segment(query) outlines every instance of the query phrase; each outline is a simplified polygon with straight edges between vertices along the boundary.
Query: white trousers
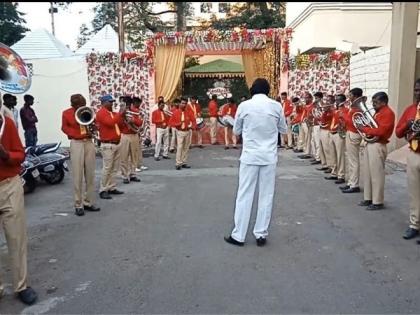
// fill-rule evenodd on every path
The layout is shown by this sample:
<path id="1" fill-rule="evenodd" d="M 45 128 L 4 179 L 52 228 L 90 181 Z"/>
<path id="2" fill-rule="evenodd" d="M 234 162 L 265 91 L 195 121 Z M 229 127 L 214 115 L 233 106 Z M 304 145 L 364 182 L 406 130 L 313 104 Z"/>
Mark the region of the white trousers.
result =
<path id="1" fill-rule="evenodd" d="M 157 140 L 155 146 L 155 158 L 159 157 L 162 144 L 162 140 L 163 142 L 163 156 L 168 156 L 169 148 L 169 129 L 168 127 L 166 128 L 156 128 L 157 138 Z"/>
<path id="2" fill-rule="evenodd" d="M 320 126 L 318 125 L 314 125 L 312 130 L 311 139 L 311 151 L 314 158 L 318 161 L 320 161 Z"/>
<path id="3" fill-rule="evenodd" d="M 264 165 L 252 165 L 241 163 L 239 171 L 239 185 L 237 194 L 234 218 L 235 226 L 230 236 L 240 242 L 244 242 L 248 228 L 251 214 L 255 191 L 257 184 L 259 192 L 258 199 L 258 209 L 253 233 L 257 240 L 261 237 L 265 238 L 268 234 L 268 229 L 271 217 L 275 187 L 276 164 Z"/>

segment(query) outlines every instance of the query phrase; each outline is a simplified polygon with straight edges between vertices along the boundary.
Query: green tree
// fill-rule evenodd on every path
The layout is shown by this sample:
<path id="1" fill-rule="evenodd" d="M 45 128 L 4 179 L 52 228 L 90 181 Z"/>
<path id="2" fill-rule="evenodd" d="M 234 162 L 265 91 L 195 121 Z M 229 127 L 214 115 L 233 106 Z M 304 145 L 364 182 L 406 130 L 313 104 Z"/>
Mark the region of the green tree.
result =
<path id="1" fill-rule="evenodd" d="M 85 44 L 90 38 L 92 34 L 92 33 L 89 29 L 86 24 L 83 23 L 80 27 L 79 31 L 79 35 L 77 41 L 77 48 L 79 48 Z"/>
<path id="2" fill-rule="evenodd" d="M 0 2 L 0 42 L 10 46 L 12 45 L 24 37 L 24 34 L 30 30 L 23 25 L 27 22 L 23 19 L 24 13 L 18 11 L 18 4 L 15 2 Z"/>
<path id="3" fill-rule="evenodd" d="M 214 15 L 209 22 L 201 21 L 201 27 L 202 29 L 210 27 L 221 30 L 232 29 L 236 27 L 244 27 L 248 29 L 257 29 L 280 28 L 285 26 L 285 2 L 248 2 L 244 3 L 240 3 L 233 5 L 227 15 L 225 19 L 217 19 Z"/>
<path id="4" fill-rule="evenodd" d="M 202 56 L 187 56 L 185 59 L 185 64 L 184 68 L 186 69 L 197 65 L 200 65 L 200 57 Z"/>

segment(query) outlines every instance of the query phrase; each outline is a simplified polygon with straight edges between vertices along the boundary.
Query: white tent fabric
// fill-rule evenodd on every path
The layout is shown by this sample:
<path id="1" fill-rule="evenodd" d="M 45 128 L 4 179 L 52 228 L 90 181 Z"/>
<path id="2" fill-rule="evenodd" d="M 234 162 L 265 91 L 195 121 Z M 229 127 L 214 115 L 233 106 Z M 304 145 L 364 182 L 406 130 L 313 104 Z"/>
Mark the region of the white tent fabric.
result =
<path id="1" fill-rule="evenodd" d="M 89 40 L 75 52 L 78 55 L 92 53 L 92 52 L 99 53 L 105 53 L 109 52 L 118 53 L 119 51 L 119 45 L 118 34 L 110 25 L 106 25 Z M 126 45 L 125 51 L 129 52 L 134 50 L 130 46 Z"/>
<path id="2" fill-rule="evenodd" d="M 58 58 L 69 57 L 74 55 L 72 51 L 50 33 L 45 29 L 38 29 L 31 32 L 11 47 L 14 50 L 24 59 L 31 59 L 54 58 Z"/>

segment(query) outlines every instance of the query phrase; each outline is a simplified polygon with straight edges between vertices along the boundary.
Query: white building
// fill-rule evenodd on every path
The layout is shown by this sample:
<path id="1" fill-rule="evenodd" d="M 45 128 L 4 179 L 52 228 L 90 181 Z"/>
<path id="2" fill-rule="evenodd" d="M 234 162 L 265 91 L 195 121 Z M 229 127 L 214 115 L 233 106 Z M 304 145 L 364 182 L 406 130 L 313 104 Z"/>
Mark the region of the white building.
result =
<path id="1" fill-rule="evenodd" d="M 356 52 L 361 48 L 363 50 L 375 47 L 390 46 L 391 37 L 392 15 L 392 2 L 287 2 L 286 7 L 286 26 L 294 29 L 293 38 L 291 42 L 290 51 L 292 55 L 297 54 L 299 50 L 301 53 L 322 52 L 332 50 L 336 48 L 340 50 Z M 418 40 L 416 45 L 420 46 L 420 41 Z"/>

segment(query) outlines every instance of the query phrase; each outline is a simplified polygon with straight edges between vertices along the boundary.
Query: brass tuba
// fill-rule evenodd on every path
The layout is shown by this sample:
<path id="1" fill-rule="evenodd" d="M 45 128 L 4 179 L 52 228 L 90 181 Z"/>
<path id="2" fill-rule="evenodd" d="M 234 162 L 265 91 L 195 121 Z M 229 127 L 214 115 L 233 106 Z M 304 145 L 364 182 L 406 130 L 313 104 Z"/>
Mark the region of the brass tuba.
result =
<path id="1" fill-rule="evenodd" d="M 360 110 L 360 112 L 355 112 L 352 117 L 353 126 L 354 125 L 358 132 L 367 143 L 373 143 L 377 141 L 379 137 L 373 136 L 369 136 L 363 133 L 360 129 L 363 127 L 378 128 L 378 126 L 374 118 L 375 113 L 375 109 L 370 105 L 369 107 L 366 103 L 366 96 L 362 96 L 355 100 L 352 105 L 356 105 Z"/>
<path id="2" fill-rule="evenodd" d="M 95 120 L 95 112 L 93 108 L 91 107 L 86 106 L 82 106 L 77 109 L 75 113 L 75 118 L 77 123 L 82 126 L 85 126 L 92 135 L 94 135 L 96 130 L 94 122 Z"/>

